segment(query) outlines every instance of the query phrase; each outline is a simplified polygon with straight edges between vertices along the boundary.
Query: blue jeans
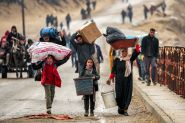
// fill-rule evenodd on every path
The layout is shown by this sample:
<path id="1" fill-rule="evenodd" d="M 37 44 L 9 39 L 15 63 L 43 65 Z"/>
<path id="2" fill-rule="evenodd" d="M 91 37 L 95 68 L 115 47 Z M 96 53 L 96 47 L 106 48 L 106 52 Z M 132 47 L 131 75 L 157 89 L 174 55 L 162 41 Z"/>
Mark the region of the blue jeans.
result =
<path id="1" fill-rule="evenodd" d="M 146 72 L 145 68 L 145 64 L 143 60 L 137 58 L 136 60 L 138 67 L 139 77 L 140 77 L 144 80 L 145 80 Z"/>
<path id="2" fill-rule="evenodd" d="M 151 70 L 151 74 L 152 78 L 151 76 L 153 82 L 157 81 L 156 80 L 156 74 L 157 66 L 156 57 L 149 57 L 145 56 L 144 59 L 145 66 L 146 72 L 146 78 L 149 83 L 150 81 L 150 65 L 152 67 Z"/>
<path id="3" fill-rule="evenodd" d="M 146 72 L 145 65 L 144 61 L 140 60 L 139 60 L 141 72 L 141 76 L 143 80 L 145 80 Z"/>

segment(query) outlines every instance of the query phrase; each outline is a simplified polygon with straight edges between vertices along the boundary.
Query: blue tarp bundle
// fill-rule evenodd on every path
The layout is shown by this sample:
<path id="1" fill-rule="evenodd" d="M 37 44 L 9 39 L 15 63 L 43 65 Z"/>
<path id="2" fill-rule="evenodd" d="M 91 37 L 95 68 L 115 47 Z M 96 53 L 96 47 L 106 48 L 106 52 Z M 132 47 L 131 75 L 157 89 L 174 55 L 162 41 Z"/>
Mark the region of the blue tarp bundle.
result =
<path id="1" fill-rule="evenodd" d="M 52 38 L 54 38 L 58 36 L 58 32 L 57 29 L 50 27 L 45 27 L 41 29 L 40 32 L 40 36 L 42 37 L 46 35 L 47 35 Z"/>

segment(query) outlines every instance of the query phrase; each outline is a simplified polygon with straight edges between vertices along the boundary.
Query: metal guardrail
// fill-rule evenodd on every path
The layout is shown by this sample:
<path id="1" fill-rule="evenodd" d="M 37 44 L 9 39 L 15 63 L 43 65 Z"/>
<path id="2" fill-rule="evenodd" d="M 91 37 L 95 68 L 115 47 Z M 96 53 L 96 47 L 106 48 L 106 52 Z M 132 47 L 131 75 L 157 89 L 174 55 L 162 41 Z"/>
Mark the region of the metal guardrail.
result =
<path id="1" fill-rule="evenodd" d="M 164 46 L 166 47 L 161 47 L 159 50 L 159 57 L 158 61 L 157 76 L 158 82 L 163 85 L 167 85 L 169 89 L 173 91 L 177 94 L 183 96 L 181 97 L 185 98 L 185 48 L 183 47 L 176 47 Z"/>

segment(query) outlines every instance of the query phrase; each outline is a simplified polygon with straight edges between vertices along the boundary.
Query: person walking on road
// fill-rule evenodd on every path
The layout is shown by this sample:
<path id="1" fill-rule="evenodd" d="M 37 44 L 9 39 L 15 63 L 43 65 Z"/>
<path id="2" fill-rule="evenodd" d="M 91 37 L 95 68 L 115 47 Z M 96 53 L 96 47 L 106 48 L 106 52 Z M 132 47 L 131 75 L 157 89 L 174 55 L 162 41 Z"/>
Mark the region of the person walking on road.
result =
<path id="1" fill-rule="evenodd" d="M 156 75 L 157 63 L 157 59 L 159 52 L 159 42 L 157 38 L 155 36 L 155 29 L 153 28 L 151 28 L 149 34 L 142 39 L 142 43 L 141 44 L 142 50 L 141 48 L 142 53 L 144 56 L 144 60 L 146 71 L 146 76 L 147 86 L 150 86 L 151 82 L 150 75 L 150 65 L 152 69 L 151 70 L 152 81 L 154 85 L 158 84 L 156 82 Z"/>
<path id="2" fill-rule="evenodd" d="M 102 50 L 101 52 L 101 48 L 98 44 L 94 44 L 96 45 L 97 53 L 97 58 L 99 63 L 103 63 L 104 58 L 103 57 Z"/>
<path id="3" fill-rule="evenodd" d="M 68 13 L 65 19 L 66 19 L 67 29 L 70 30 L 70 24 L 72 20 L 70 14 Z"/>
<path id="4" fill-rule="evenodd" d="M 163 13 L 164 17 L 166 14 L 165 15 L 166 5 L 167 7 L 165 0 L 164 0 L 161 6 Z"/>
<path id="5" fill-rule="evenodd" d="M 128 16 L 130 21 L 132 24 L 133 12 L 133 8 L 131 4 L 129 4 L 128 8 L 127 6 Z"/>
<path id="6" fill-rule="evenodd" d="M 78 70 L 79 74 L 81 73 L 86 60 L 91 57 L 92 57 L 92 56 L 95 52 L 95 48 L 94 43 L 92 44 L 87 43 L 83 41 L 82 36 L 77 32 L 75 33 L 71 36 L 71 40 L 70 41 L 76 52 L 78 56 Z"/>
<path id="7" fill-rule="evenodd" d="M 146 20 L 148 16 L 147 15 L 149 11 L 149 10 L 146 5 L 143 5 L 144 9 L 143 12 L 144 10 L 144 16 L 145 20 Z"/>
<path id="8" fill-rule="evenodd" d="M 130 1 L 128 0 L 121 0 L 124 2 L 128 3 Z"/>
<path id="9" fill-rule="evenodd" d="M 45 30 L 47 31 L 42 31 L 42 29 L 44 29 L 44 28 L 43 27 L 40 32 L 40 37 L 39 41 L 42 42 L 51 42 L 55 43 L 59 45 L 66 46 L 66 39 L 63 31 L 58 32 L 56 29 L 53 30 L 57 31 L 58 34 L 55 35 L 55 37 L 52 37 L 50 33 L 52 32 L 47 30 L 51 29 L 47 27 L 46 26 Z"/>
<path id="10" fill-rule="evenodd" d="M 127 11 L 123 10 L 121 12 L 122 19 L 122 23 L 124 23 L 125 22 L 126 12 Z"/>
<path id="11" fill-rule="evenodd" d="M 98 1 L 94 0 L 92 2 L 93 11 L 94 9 L 95 11 L 96 6 L 96 2 Z"/>
<path id="12" fill-rule="evenodd" d="M 92 95 L 84 95 L 84 107 L 85 111 L 84 116 L 86 116 L 86 118 L 89 114 L 89 102 L 90 104 L 90 116 L 94 116 L 95 102 L 96 97 L 95 96 L 96 91 L 98 91 L 98 84 L 97 80 L 101 79 L 100 78 L 100 77 L 97 71 L 96 70 L 96 69 L 93 59 L 90 58 L 89 57 L 85 63 L 84 67 L 81 74 L 80 73 L 80 77 L 92 77 L 93 79 L 93 89 L 94 87 L 93 91 L 94 90 Z"/>
<path id="13" fill-rule="evenodd" d="M 107 82 L 107 84 L 110 84 L 112 79 L 113 81 L 115 76 L 115 86 L 116 96 L 116 100 L 118 107 L 118 113 L 123 115 L 128 116 L 128 115 L 127 111 L 131 101 L 132 95 L 133 86 L 132 69 L 133 61 L 136 59 L 140 52 L 140 46 L 138 45 L 136 45 L 136 49 L 135 50 L 132 54 L 133 55 L 128 55 L 128 48 L 124 48 L 120 50 L 120 57 L 115 59 L 114 59 L 113 63 L 113 67 L 112 68 L 111 73 Z"/>
<path id="14" fill-rule="evenodd" d="M 84 19 L 86 19 L 87 14 L 85 13 L 87 13 L 85 9 L 83 7 L 80 12 L 82 21 Z"/>
<path id="15" fill-rule="evenodd" d="M 41 84 L 42 84 L 45 90 L 45 93 L 47 114 L 51 114 L 51 110 L 54 98 L 55 92 L 55 86 L 60 87 L 61 87 L 61 79 L 59 74 L 57 70 L 57 67 L 65 63 L 69 59 L 70 55 L 70 54 L 63 59 L 64 60 L 56 61 L 55 59 L 52 55 L 48 55 L 48 58 L 47 56 L 46 60 L 40 62 L 34 63 L 32 63 L 32 66 L 34 70 L 37 70 L 42 68 Z"/>
<path id="16" fill-rule="evenodd" d="M 91 7 L 87 7 L 87 9 L 86 9 L 88 17 L 91 18 Z"/>
<path id="17" fill-rule="evenodd" d="M 95 64 L 97 72 L 100 73 L 100 63 L 104 62 L 103 61 L 103 57 L 101 49 L 99 45 L 97 44 L 95 44 L 95 51 L 94 55 L 92 55 L 93 60 Z"/>
<path id="18" fill-rule="evenodd" d="M 136 61 L 138 68 L 139 77 L 138 80 L 142 81 L 143 84 L 145 80 L 145 72 L 146 74 L 145 70 L 145 66 L 143 58 L 143 55 L 141 54 L 137 57 Z"/>
<path id="19" fill-rule="evenodd" d="M 49 25 L 49 20 L 50 22 L 49 18 L 50 20 L 49 14 L 47 14 L 46 19 L 46 27 L 50 26 Z"/>

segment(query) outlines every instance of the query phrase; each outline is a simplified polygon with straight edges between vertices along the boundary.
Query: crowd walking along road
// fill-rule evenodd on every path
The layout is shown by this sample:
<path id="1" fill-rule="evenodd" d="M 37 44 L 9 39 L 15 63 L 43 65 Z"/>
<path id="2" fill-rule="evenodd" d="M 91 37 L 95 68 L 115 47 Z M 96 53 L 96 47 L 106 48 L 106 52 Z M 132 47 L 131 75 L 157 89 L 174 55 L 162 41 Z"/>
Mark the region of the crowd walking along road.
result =
<path id="1" fill-rule="evenodd" d="M 167 80 L 171 77 L 174 81 L 178 80 L 183 81 L 183 75 L 185 67 L 184 55 L 180 51 L 184 52 L 183 48 L 179 49 L 176 55 L 181 57 L 178 64 L 173 64 L 180 70 L 178 74 L 181 77 L 175 79 L 177 69 L 169 68 L 168 57 L 166 61 L 164 60 L 165 52 L 172 57 L 174 57 L 171 52 L 160 46 L 158 37 L 155 34 L 157 30 L 156 26 L 148 28 L 149 32 L 140 37 L 135 34 L 134 30 L 127 31 L 118 26 L 114 26 L 115 20 L 107 21 L 107 18 L 103 16 L 105 12 L 113 11 L 117 13 L 112 15 L 120 18 L 121 11 L 120 25 L 131 24 L 138 20 L 135 17 L 134 10 L 137 5 L 133 0 L 122 0 L 117 2 L 100 15 L 94 16 L 91 10 L 96 10 L 96 6 L 99 0 L 86 0 L 86 12 L 81 11 L 82 20 L 74 20 L 70 11 L 65 17 L 66 23 L 61 22 L 60 25 L 61 30 L 58 30 L 58 18 L 52 15 L 47 15 L 45 20 L 46 26 L 41 28 L 37 35 L 40 35 L 38 41 L 29 40 L 18 32 L 16 26 L 12 26 L 10 34 L 7 30 L 0 43 L 0 65 L 2 76 L 0 83 L 0 109 L 0 122 L 28 122 L 35 122 L 39 119 L 45 122 L 58 122 L 57 120 L 64 120 L 64 122 L 98 122 L 102 123 L 107 122 L 152 122 L 157 123 L 162 122 L 183 121 L 183 118 L 176 115 L 172 118 L 171 114 L 165 115 L 174 111 L 167 112 L 160 107 L 164 106 L 160 103 L 154 105 L 160 98 L 165 101 L 157 92 L 162 93 L 163 88 L 158 86 L 169 73 Z M 182 82 L 174 89 L 171 80 L 169 86 L 171 90 L 176 90 L 181 96 L 185 92 L 181 86 Z M 143 5 L 144 9 L 144 19 L 148 19 L 148 11 L 156 12 L 154 9 L 148 9 L 147 5 Z M 164 1 L 160 4 L 164 15 L 166 5 Z M 23 79 L 18 79 L 18 72 L 26 72 L 26 75 L 21 73 L 20 76 Z M 16 71 L 17 79 L 13 79 L 14 73 L 7 73 Z M 173 54 L 177 52 L 171 47 Z M 85 12 L 88 17 L 82 17 Z M 127 16 L 129 21 L 124 20 Z M 185 105 L 184 100 L 181 105 Z M 164 114 L 159 114 L 159 110 Z M 79 28 L 75 28 L 74 24 Z M 123 9 L 122 5 L 126 6 Z M 161 64 L 164 63 L 164 68 Z"/>

